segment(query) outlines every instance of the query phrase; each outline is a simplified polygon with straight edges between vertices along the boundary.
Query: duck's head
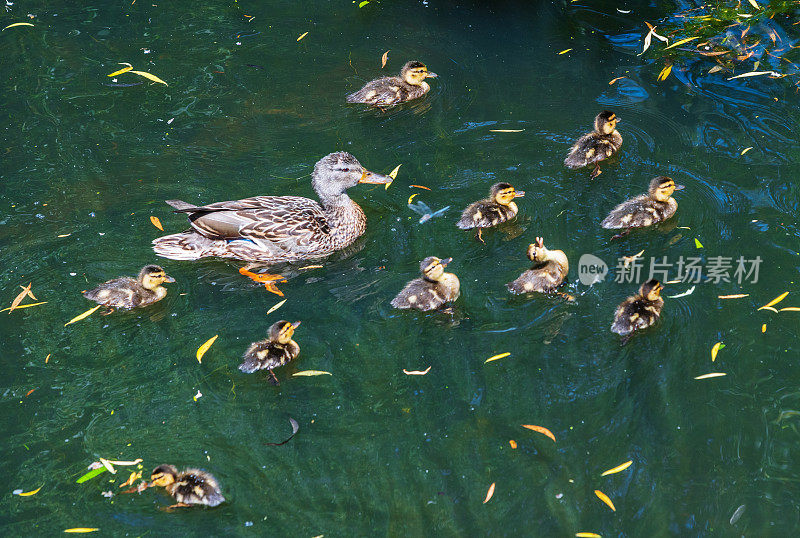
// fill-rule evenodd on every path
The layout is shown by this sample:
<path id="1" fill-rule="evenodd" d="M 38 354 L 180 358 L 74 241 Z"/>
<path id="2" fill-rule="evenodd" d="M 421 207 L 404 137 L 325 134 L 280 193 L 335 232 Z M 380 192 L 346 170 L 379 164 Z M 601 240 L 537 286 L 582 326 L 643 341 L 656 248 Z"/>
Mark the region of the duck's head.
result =
<path id="1" fill-rule="evenodd" d="M 312 177 L 312 186 L 322 198 L 341 195 L 348 189 L 360 183 L 388 184 L 394 181 L 390 177 L 372 172 L 363 167 L 354 156 L 347 152 L 340 151 L 325 156 L 316 163 Z"/>
<path id="2" fill-rule="evenodd" d="M 527 254 L 530 260 L 536 262 L 540 262 L 547 261 L 548 255 L 547 257 L 548 251 L 544 245 L 542 237 L 536 237 L 535 242 L 528 246 Z"/>
<path id="3" fill-rule="evenodd" d="M 661 292 L 663 288 L 662 284 L 656 279 L 652 279 L 641 285 L 639 292 L 640 296 L 645 298 L 651 301 L 657 300 L 660 296 Z"/>
<path id="4" fill-rule="evenodd" d="M 269 340 L 282 344 L 286 344 L 290 342 L 296 328 L 300 325 L 301 321 L 294 322 L 292 323 L 285 320 L 280 320 L 269 327 Z"/>
<path id="5" fill-rule="evenodd" d="M 434 256 L 430 256 L 421 261 L 420 268 L 423 277 L 427 280 L 436 282 L 440 280 L 444 272 L 445 267 L 452 261 L 452 258 L 441 259 Z"/>
<path id="6" fill-rule="evenodd" d="M 522 197 L 525 195 L 524 191 L 517 191 L 512 185 L 502 182 L 493 185 L 490 190 L 490 198 L 499 204 L 508 206 L 515 198 Z"/>
<path id="7" fill-rule="evenodd" d="M 648 193 L 650 197 L 662 202 L 667 202 L 675 190 L 680 190 L 684 188 L 684 186 L 675 184 L 672 178 L 665 176 L 659 176 L 652 179 L 649 186 Z"/>
<path id="8" fill-rule="evenodd" d="M 155 486 L 166 487 L 174 483 L 177 479 L 178 471 L 173 465 L 162 464 L 154 469 L 151 474 L 151 481 L 150 486 Z"/>
<path id="9" fill-rule="evenodd" d="M 615 131 L 617 123 L 621 120 L 612 112 L 608 111 L 604 111 L 596 116 L 594 123 L 594 127 L 597 132 L 605 135 L 609 135 Z"/>
<path id="10" fill-rule="evenodd" d="M 157 265 L 147 265 L 141 269 L 138 278 L 143 287 L 149 290 L 153 290 L 165 283 L 175 283 L 175 278 L 168 276 L 163 268 Z"/>
<path id="11" fill-rule="evenodd" d="M 439 75 L 433 72 L 429 72 L 426 66 L 422 62 L 416 61 L 408 61 L 403 67 L 401 71 L 401 76 L 408 84 L 418 86 L 422 84 L 426 78 L 435 78 Z"/>

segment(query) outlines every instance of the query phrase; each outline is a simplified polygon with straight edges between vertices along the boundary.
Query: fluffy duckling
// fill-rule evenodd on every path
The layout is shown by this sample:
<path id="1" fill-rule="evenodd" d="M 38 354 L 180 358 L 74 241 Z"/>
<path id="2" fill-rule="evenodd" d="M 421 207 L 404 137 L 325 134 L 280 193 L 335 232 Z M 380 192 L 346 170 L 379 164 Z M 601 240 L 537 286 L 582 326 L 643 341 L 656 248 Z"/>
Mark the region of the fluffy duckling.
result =
<path id="1" fill-rule="evenodd" d="M 423 62 L 416 61 L 409 61 L 403 67 L 399 76 L 383 77 L 371 81 L 358 91 L 348 95 L 345 100 L 350 103 L 363 103 L 381 108 L 391 106 L 421 97 L 430 90 L 429 84 L 425 82 L 425 78 L 436 78 L 437 74 L 429 71 Z"/>
<path id="2" fill-rule="evenodd" d="M 110 280 L 91 290 L 81 292 L 83 296 L 108 308 L 108 314 L 115 308 L 130 309 L 149 305 L 161 300 L 167 295 L 167 289 L 161 285 L 165 283 L 174 283 L 175 279 L 167 275 L 162 267 L 155 265 L 146 265 L 140 272 L 137 278 L 123 277 Z"/>
<path id="3" fill-rule="evenodd" d="M 581 136 L 574 144 L 564 162 L 565 166 L 573 170 L 593 164 L 594 169 L 590 177 L 594 178 L 601 174 L 600 162 L 610 157 L 620 149 L 623 140 L 620 134 L 616 129 L 616 125 L 620 121 L 613 112 L 605 111 L 597 115 L 594 121 L 594 131 Z"/>
<path id="4" fill-rule="evenodd" d="M 628 200 L 614 208 L 601 224 L 605 229 L 618 229 L 622 228 L 626 230 L 614 238 L 628 234 L 631 228 L 644 227 L 664 221 L 673 216 L 677 208 L 677 203 L 672 196 L 675 190 L 680 190 L 685 187 L 676 184 L 671 178 L 664 176 L 659 176 L 651 180 L 647 193 Z"/>
<path id="5" fill-rule="evenodd" d="M 300 325 L 300 321 L 292 323 L 282 320 L 273 324 L 269 329 L 268 338 L 251 344 L 243 356 L 243 362 L 238 368 L 245 373 L 253 373 L 262 369 L 268 369 L 272 383 L 277 385 L 278 381 L 273 371 L 275 368 L 286 365 L 297 357 L 300 351 L 299 345 L 292 339 L 295 329 Z"/>
<path id="6" fill-rule="evenodd" d="M 205 505 L 213 507 L 218 505 L 225 501 L 217 481 L 210 473 L 197 469 L 190 468 L 180 472 L 172 465 L 162 464 L 155 468 L 151 474 L 151 482 L 148 486 L 156 486 L 165 487 L 168 494 L 179 502 L 167 508 L 184 507 L 195 505 Z"/>
<path id="7" fill-rule="evenodd" d="M 515 280 L 505 285 L 511 293 L 520 294 L 532 292 L 553 293 L 561 286 L 567 276 L 569 269 L 568 258 L 562 250 L 548 250 L 543 243 L 543 238 L 537 236 L 536 243 L 528 245 L 527 256 L 535 264 L 532 268 L 524 272 Z"/>
<path id="8" fill-rule="evenodd" d="M 658 280 L 651 279 L 641 286 L 637 295 L 631 296 L 621 303 L 616 309 L 614 321 L 611 327 L 611 331 L 626 337 L 623 342 L 627 342 L 627 340 L 634 331 L 644 329 L 654 324 L 660 316 L 664 302 L 660 295 L 663 287 Z"/>
<path id="9" fill-rule="evenodd" d="M 425 311 L 438 309 L 446 303 L 455 301 L 460 296 L 460 281 L 454 273 L 445 273 L 444 268 L 451 262 L 452 258 L 441 259 L 431 256 L 424 259 L 420 265 L 422 276 L 409 282 L 391 302 L 392 307 L 403 309 L 414 309 Z"/>
<path id="10" fill-rule="evenodd" d="M 518 191 L 510 184 L 502 182 L 491 186 L 489 197 L 471 204 L 464 210 L 457 226 L 462 229 L 478 228 L 477 239 L 483 242 L 481 229 L 493 226 L 514 218 L 518 212 L 518 208 L 513 199 L 525 196 L 524 191 Z"/>

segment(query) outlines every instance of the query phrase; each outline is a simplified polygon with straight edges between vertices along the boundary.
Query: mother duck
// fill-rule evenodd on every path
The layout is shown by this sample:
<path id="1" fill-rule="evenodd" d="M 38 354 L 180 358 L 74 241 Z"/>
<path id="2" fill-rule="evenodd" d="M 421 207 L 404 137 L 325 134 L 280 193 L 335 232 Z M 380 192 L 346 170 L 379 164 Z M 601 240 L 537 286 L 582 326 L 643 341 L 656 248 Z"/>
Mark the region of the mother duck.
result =
<path id="1" fill-rule="evenodd" d="M 288 262 L 324 256 L 349 246 L 366 230 L 366 219 L 363 211 L 346 193 L 347 189 L 361 183 L 389 184 L 392 178 L 366 170 L 353 155 L 346 152 L 334 152 L 317 161 L 312 176 L 312 186 L 321 202 L 295 196 L 261 196 L 197 206 L 178 200 L 165 201 L 178 212 L 187 214 L 192 228 L 181 233 L 159 237 L 153 241 L 154 251 L 160 256 L 181 260 L 194 260 L 210 256 L 264 263 Z"/>

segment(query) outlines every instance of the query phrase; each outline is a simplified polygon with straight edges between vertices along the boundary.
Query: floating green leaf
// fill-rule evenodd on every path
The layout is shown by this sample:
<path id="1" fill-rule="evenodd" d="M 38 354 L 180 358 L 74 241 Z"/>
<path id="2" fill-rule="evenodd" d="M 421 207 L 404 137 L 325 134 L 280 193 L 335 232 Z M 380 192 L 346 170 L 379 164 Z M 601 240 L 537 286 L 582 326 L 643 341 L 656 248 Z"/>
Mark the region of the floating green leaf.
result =
<path id="1" fill-rule="evenodd" d="M 78 484 L 85 482 L 107 471 L 106 467 L 99 467 L 99 468 L 91 470 L 76 480 Z"/>

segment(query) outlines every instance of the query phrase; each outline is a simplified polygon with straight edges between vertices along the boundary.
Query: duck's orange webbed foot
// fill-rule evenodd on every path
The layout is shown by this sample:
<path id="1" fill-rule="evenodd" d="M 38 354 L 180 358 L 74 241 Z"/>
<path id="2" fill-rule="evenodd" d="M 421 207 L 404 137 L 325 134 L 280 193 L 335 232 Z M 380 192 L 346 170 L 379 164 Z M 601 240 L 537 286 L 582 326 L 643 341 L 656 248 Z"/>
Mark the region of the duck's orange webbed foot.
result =
<path id="1" fill-rule="evenodd" d="M 175 510 L 176 508 L 185 507 L 189 507 L 192 505 L 185 503 L 180 502 L 166 507 L 161 507 L 160 510 L 167 512 L 171 512 Z"/>
<path id="2" fill-rule="evenodd" d="M 248 270 L 249 266 L 239 268 L 239 273 L 247 277 L 256 282 L 264 283 L 266 290 L 281 296 L 284 296 L 283 292 L 277 288 L 276 283 L 287 282 L 287 281 L 283 275 L 266 273 L 254 273 Z"/>

